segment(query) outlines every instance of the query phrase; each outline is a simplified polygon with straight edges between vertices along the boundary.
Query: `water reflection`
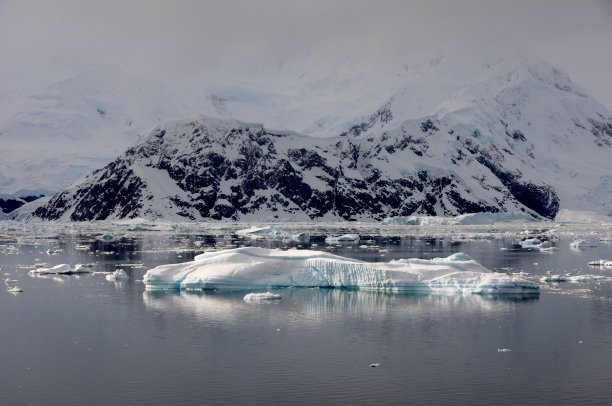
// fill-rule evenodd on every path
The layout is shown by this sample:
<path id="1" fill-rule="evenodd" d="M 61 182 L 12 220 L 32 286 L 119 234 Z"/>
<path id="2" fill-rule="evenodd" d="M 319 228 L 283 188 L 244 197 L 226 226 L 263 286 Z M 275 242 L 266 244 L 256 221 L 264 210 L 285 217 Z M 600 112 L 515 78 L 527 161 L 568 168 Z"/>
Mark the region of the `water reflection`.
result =
<path id="1" fill-rule="evenodd" d="M 143 300 L 146 308 L 167 313 L 180 313 L 192 315 L 203 321 L 225 324 L 232 324 L 249 314 L 265 313 L 270 317 L 279 317 L 283 320 L 315 325 L 320 321 L 334 316 L 367 319 L 378 318 L 384 315 L 391 315 L 398 320 L 420 317 L 424 314 L 444 316 L 453 315 L 483 315 L 488 316 L 505 312 L 517 305 L 522 305 L 539 300 L 537 296 L 486 296 L 470 294 L 458 295 L 401 295 L 378 292 L 331 289 L 306 289 L 292 288 L 272 290 L 283 298 L 270 303 L 246 303 L 242 299 L 247 292 L 220 293 L 143 291 Z"/>

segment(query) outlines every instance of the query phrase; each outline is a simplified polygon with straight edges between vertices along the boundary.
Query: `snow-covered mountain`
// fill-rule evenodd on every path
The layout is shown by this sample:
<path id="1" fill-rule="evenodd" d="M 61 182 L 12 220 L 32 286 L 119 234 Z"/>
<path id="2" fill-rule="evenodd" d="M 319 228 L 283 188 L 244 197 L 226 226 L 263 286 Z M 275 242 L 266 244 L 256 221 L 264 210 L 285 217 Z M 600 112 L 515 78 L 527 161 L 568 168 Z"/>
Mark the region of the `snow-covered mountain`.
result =
<path id="1" fill-rule="evenodd" d="M 510 48 L 492 51 L 477 58 L 472 55 L 459 52 L 433 61 L 433 68 L 411 81 L 364 121 L 348 130 L 345 134 L 359 138 L 378 137 L 404 128 L 407 119 L 425 116 L 432 121 L 432 130 L 438 127 L 455 133 L 460 144 L 470 144 L 481 162 L 489 161 L 505 168 L 516 176 L 527 179 L 536 184 L 547 184 L 555 190 L 564 208 L 595 211 L 605 214 L 612 213 L 612 166 L 610 161 L 612 138 L 612 113 L 597 101 L 591 98 L 564 73 L 525 51 L 520 52 Z M 450 144 L 441 145 L 435 155 L 441 159 L 448 159 L 459 152 Z"/>
<path id="2" fill-rule="evenodd" d="M 612 211 L 612 113 L 573 83 L 567 75 L 528 53 L 496 49 L 489 52 L 440 54 L 417 67 L 404 66 L 405 74 L 388 79 L 397 90 L 388 95 L 368 114 L 357 113 L 349 120 L 342 97 L 361 93 L 350 86 L 352 79 L 366 80 L 359 74 L 338 87 L 341 96 L 330 96 L 322 122 L 326 130 L 347 125 L 333 138 L 316 138 L 283 131 L 272 131 L 260 124 L 249 124 L 233 119 L 216 119 L 204 116 L 161 123 L 110 164 L 62 192 L 34 212 L 39 218 L 80 220 L 134 217 L 185 219 L 227 218 L 238 219 L 375 219 L 416 213 L 438 215 L 502 211 L 554 218 L 560 209 L 591 210 L 607 215 Z M 295 93 L 287 97 L 236 88 L 234 95 L 209 97 L 219 115 L 232 116 L 241 111 L 260 113 L 276 125 L 280 123 L 273 114 L 290 111 L 295 96 L 303 93 L 304 115 L 286 120 L 303 129 L 300 119 L 319 115 L 311 102 L 324 95 L 322 83 L 334 84 L 316 76 L 302 80 Z M 310 100 L 303 92 L 311 82 L 317 96 Z M 246 108 L 255 100 L 262 101 L 257 109 Z"/>
<path id="3" fill-rule="evenodd" d="M 92 171 L 105 165 L 135 141 L 139 133 L 152 127 L 161 120 L 194 114 L 175 95 L 161 86 L 137 78 L 117 69 L 102 67 L 85 71 L 74 77 L 58 83 L 39 94 L 35 94 L 0 112 L 0 135 L 2 142 L 0 153 L 0 193 L 12 194 L 16 196 L 55 192 L 64 188 Z"/>

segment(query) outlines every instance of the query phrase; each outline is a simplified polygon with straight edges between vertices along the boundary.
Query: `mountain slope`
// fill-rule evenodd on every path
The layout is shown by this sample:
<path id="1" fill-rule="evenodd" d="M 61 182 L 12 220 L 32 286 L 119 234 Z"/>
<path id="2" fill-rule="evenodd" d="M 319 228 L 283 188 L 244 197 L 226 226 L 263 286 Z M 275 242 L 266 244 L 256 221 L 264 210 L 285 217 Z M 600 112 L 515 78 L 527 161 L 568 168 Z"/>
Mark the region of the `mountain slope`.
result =
<path id="1" fill-rule="evenodd" d="M 81 221 L 138 217 L 176 219 L 251 219 L 274 218 L 303 220 L 320 218 L 365 219 L 381 219 L 389 216 L 414 214 L 449 215 L 471 212 L 493 212 L 502 211 L 555 217 L 559 201 L 551 188 L 516 177 L 504 168 L 486 161 L 470 150 L 477 142 L 461 144 L 449 130 L 434 132 L 422 129 L 422 122 L 408 122 L 401 128 L 381 138 L 350 139 L 345 137 L 318 139 L 295 134 L 270 131 L 260 125 L 200 116 L 189 120 L 167 122 L 157 127 L 116 160 L 51 199 L 48 204 L 36 210 L 34 216 L 45 219 Z M 457 149 L 454 167 L 450 169 L 444 160 L 436 159 L 432 152 L 449 143 Z"/>
<path id="2" fill-rule="evenodd" d="M 610 202 L 612 191 L 610 187 L 612 170 L 610 158 L 612 139 L 612 114 L 601 104 L 587 95 L 565 74 L 528 53 L 512 50 L 498 51 L 478 58 L 460 53 L 440 59 L 418 80 L 409 83 L 395 94 L 364 122 L 349 129 L 343 134 L 354 137 L 378 137 L 397 128 L 405 122 L 424 113 L 437 122 L 460 133 L 474 133 L 479 140 L 479 148 L 496 159 L 503 166 L 512 172 L 539 184 L 548 184 L 557 192 L 564 207 L 581 210 L 592 210 L 607 214 L 612 210 Z"/>

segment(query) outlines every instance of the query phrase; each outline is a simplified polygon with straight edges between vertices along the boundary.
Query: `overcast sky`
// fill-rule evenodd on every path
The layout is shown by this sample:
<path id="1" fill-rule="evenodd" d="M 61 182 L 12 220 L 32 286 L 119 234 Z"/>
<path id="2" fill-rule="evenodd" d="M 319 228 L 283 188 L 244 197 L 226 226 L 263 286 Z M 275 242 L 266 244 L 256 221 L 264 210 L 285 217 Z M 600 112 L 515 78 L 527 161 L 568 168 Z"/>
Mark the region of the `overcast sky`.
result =
<path id="1" fill-rule="evenodd" d="M 181 81 L 202 80 L 206 72 L 222 72 L 225 64 L 243 63 L 266 58 L 290 57 L 306 50 L 322 50 L 321 65 L 336 54 L 357 52 L 364 58 L 377 58 L 381 53 L 392 54 L 399 51 L 415 53 L 463 42 L 472 42 L 492 37 L 507 36 L 521 39 L 544 59 L 567 72 L 585 90 L 612 110 L 612 0 L 450 0 L 442 1 L 378 0 L 374 1 L 342 0 L 232 0 L 214 1 L 178 0 L 170 1 L 148 0 L 0 0 L 0 88 L 4 100 L 21 91 L 41 88 L 96 64 L 115 65 L 133 74 L 143 75 L 171 85 Z"/>

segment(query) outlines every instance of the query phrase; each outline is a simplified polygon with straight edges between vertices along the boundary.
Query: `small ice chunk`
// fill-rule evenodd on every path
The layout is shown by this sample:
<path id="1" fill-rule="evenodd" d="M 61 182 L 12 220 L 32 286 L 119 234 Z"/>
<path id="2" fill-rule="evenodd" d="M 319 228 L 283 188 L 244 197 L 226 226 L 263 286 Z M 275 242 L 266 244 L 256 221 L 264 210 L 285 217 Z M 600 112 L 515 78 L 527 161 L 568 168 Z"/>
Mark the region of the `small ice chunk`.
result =
<path id="1" fill-rule="evenodd" d="M 337 236 L 332 236 L 326 237 L 325 242 L 327 244 L 333 244 L 345 242 L 359 242 L 360 237 L 356 234 L 343 234 L 345 235 Z"/>
<path id="2" fill-rule="evenodd" d="M 14 279 L 6 278 L 5 280 L 5 284 L 8 285 L 13 284 L 18 282 L 18 281 Z"/>
<path id="3" fill-rule="evenodd" d="M 380 363 L 373 363 L 368 366 L 374 368 L 380 366 Z"/>
<path id="4" fill-rule="evenodd" d="M 612 267 L 612 260 L 598 259 L 600 260 L 596 260 L 588 262 L 588 265 L 593 266 L 599 266 Z"/>
<path id="5" fill-rule="evenodd" d="M 611 279 L 609 277 L 602 275 L 595 275 L 585 274 L 583 275 L 569 276 L 568 281 L 576 283 L 585 282 L 596 281 L 607 280 Z"/>
<path id="6" fill-rule="evenodd" d="M 455 253 L 446 258 L 447 260 L 454 261 L 469 261 L 473 259 L 466 254 L 462 252 L 457 252 L 459 253 Z"/>
<path id="7" fill-rule="evenodd" d="M 7 289 L 7 292 L 12 293 L 20 293 L 24 291 L 20 288 L 16 286 L 10 287 L 12 288 Z"/>
<path id="8" fill-rule="evenodd" d="M 29 272 L 30 275 L 34 275 L 59 274 L 68 275 L 72 274 L 85 273 L 89 272 L 81 267 L 77 268 L 73 268 L 68 264 L 59 264 L 49 268 L 43 267 L 37 267 Z"/>
<path id="9" fill-rule="evenodd" d="M 510 352 L 513 350 L 506 348 L 499 348 L 497 349 L 498 353 L 505 353 Z"/>
<path id="10" fill-rule="evenodd" d="M 545 276 L 540 279 L 540 282 L 546 283 L 549 282 L 566 282 L 568 279 L 568 277 L 563 275 L 555 274 L 551 274 L 546 276 Z"/>
<path id="11" fill-rule="evenodd" d="M 281 300 L 281 295 L 270 292 L 266 292 L 264 293 L 250 293 L 244 296 L 243 300 L 247 302 L 259 302 L 264 301 Z"/>
<path id="12" fill-rule="evenodd" d="M 590 242 L 590 241 L 583 239 L 578 239 L 573 241 L 569 244 L 570 248 L 579 249 L 579 248 L 596 247 L 597 245 Z"/>
<path id="13" fill-rule="evenodd" d="M 112 282 L 120 280 L 129 279 L 128 275 L 126 273 L 123 269 L 119 269 L 105 276 L 105 279 L 109 281 L 110 282 Z"/>

